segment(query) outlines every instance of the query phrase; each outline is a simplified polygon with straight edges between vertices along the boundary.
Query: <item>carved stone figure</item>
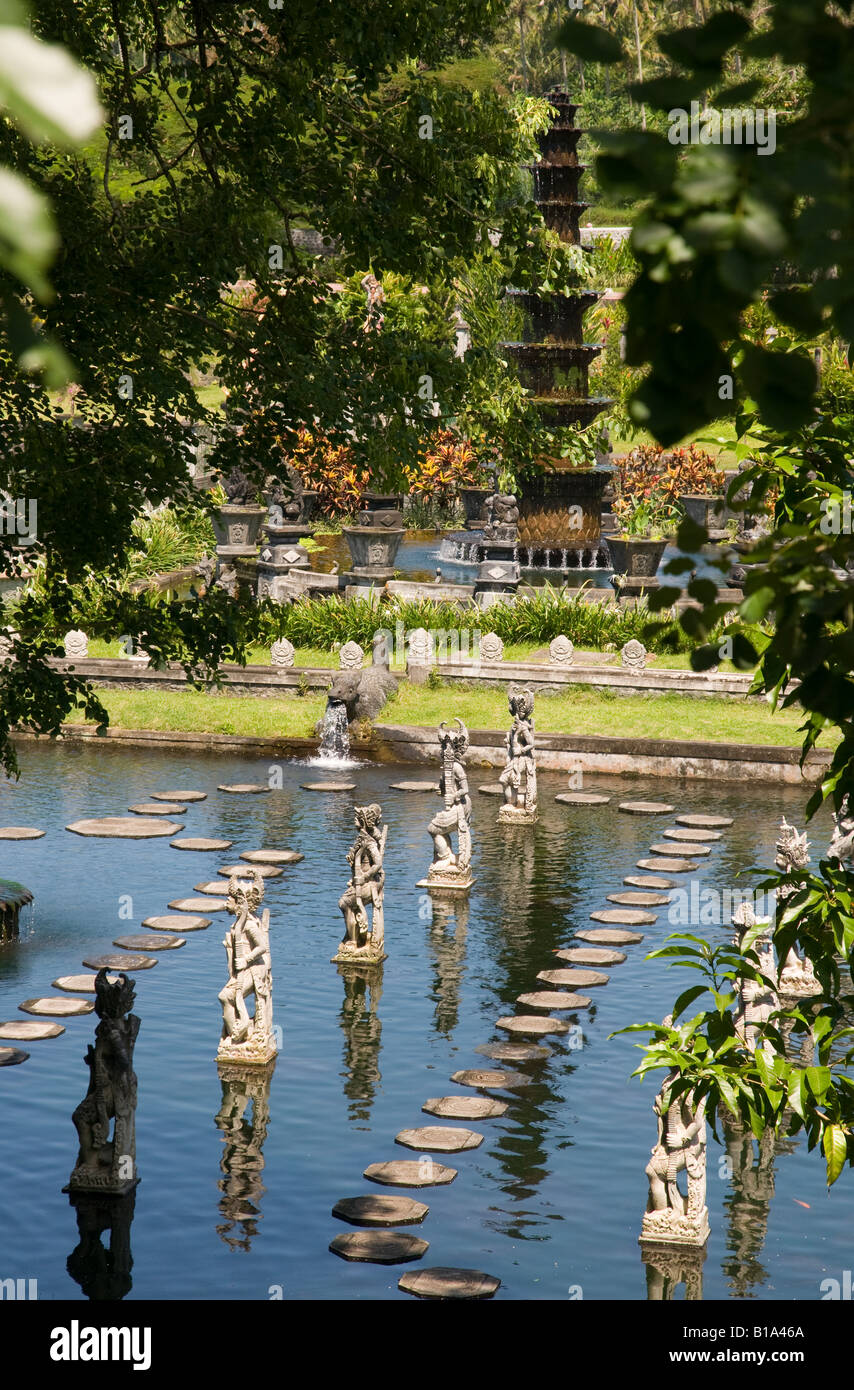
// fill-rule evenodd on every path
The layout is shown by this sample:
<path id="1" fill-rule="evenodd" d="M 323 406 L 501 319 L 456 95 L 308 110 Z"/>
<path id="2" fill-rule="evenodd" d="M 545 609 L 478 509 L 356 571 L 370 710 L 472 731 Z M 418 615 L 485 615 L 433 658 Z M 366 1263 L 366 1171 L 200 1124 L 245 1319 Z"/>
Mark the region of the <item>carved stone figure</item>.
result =
<path id="1" fill-rule="evenodd" d="M 833 815 L 834 829 L 826 854 L 826 858 L 837 860 L 841 868 L 850 873 L 854 873 L 854 814 L 851 809 L 847 793 L 840 806 L 840 810 Z"/>
<path id="2" fill-rule="evenodd" d="M 414 630 L 407 634 L 407 642 L 408 652 L 407 657 L 408 665 L 419 667 L 430 667 L 433 663 L 432 642 L 428 631 L 422 627 Z"/>
<path id="3" fill-rule="evenodd" d="M 560 666 L 568 666 L 573 663 L 574 645 L 565 635 L 559 635 L 552 640 L 549 646 L 549 664 Z"/>
<path id="4" fill-rule="evenodd" d="M 385 293 L 381 284 L 373 274 L 369 273 L 362 278 L 360 283 L 366 294 L 367 316 L 363 325 L 363 332 L 379 331 L 384 321 L 381 305 L 385 302 Z"/>
<path id="5" fill-rule="evenodd" d="M 658 1137 L 646 1170 L 649 1181 L 649 1201 L 643 1221 L 640 1243 L 703 1247 L 710 1234 L 706 1201 L 706 1144 L 705 1099 L 694 1106 L 692 1093 L 673 1094 L 673 1086 L 681 1074 L 673 1068 L 662 1085 L 654 1106 L 658 1124 Z M 683 1196 L 676 1179 L 684 1169 L 687 1179 L 687 1195 Z"/>
<path id="6" fill-rule="evenodd" d="M 221 589 L 231 598 L 235 598 L 237 594 L 238 582 L 238 574 L 235 566 L 228 562 L 220 562 L 214 587 Z"/>
<path id="7" fill-rule="evenodd" d="M 271 649 L 271 663 L 279 667 L 293 667 L 295 660 L 295 650 L 293 645 L 288 639 L 282 638 L 273 642 Z"/>
<path id="8" fill-rule="evenodd" d="M 112 984 L 105 969 L 97 972 L 95 1010 L 100 1020 L 95 1030 L 95 1045 L 88 1047 L 85 1060 L 89 1069 L 89 1087 L 85 1098 L 71 1116 L 80 1140 L 79 1155 L 65 1192 L 85 1191 L 123 1195 L 133 1191 L 138 1181 L 136 1170 L 135 1119 L 137 1097 L 137 1078 L 133 1069 L 133 1052 L 141 1020 L 131 1012 L 135 996 L 134 982 L 122 973 Z"/>
<path id="9" fill-rule="evenodd" d="M 734 1020 L 736 1031 L 750 1051 L 754 1053 L 762 1038 L 762 1027 L 781 1005 L 774 988 L 751 979 L 741 977 Z M 771 980 L 776 980 L 776 965 L 771 935 L 772 925 L 770 919 L 761 919 L 767 928 L 755 941 L 752 948 L 759 958 L 758 970 Z M 740 948 L 747 932 L 757 925 L 757 919 L 750 903 L 742 903 L 733 914 L 732 921 L 736 929 L 734 944 Z M 765 1050 L 774 1050 L 770 1042 L 762 1043 Z"/>
<path id="10" fill-rule="evenodd" d="M 357 837 L 347 856 L 351 874 L 347 887 L 339 902 L 345 924 L 345 935 L 332 962 L 378 963 L 385 959 L 384 946 L 384 872 L 383 863 L 388 827 L 381 826 L 382 810 L 378 803 L 355 808 L 355 824 L 358 832 Z M 367 906 L 372 907 L 372 921 L 368 920 Z"/>
<path id="11" fill-rule="evenodd" d="M 502 640 L 497 634 L 490 632 L 482 637 L 480 643 L 480 654 L 483 661 L 493 664 L 503 661 L 504 645 Z"/>
<path id="12" fill-rule="evenodd" d="M 217 566 L 217 562 L 215 556 L 205 556 L 199 561 L 195 567 L 195 574 L 203 581 L 206 592 L 210 589 L 212 585 Z"/>
<path id="13" fill-rule="evenodd" d="M 449 729 L 443 720 L 438 732 L 442 768 L 438 790 L 444 801 L 444 808 L 435 815 L 428 828 L 434 842 L 434 856 L 426 879 L 419 881 L 418 886 L 440 891 L 468 892 L 474 881 L 470 868 L 472 850 L 470 820 L 472 808 L 464 762 L 469 744 L 468 730 L 461 720 L 456 718 L 457 730 Z M 458 847 L 456 855 L 452 848 L 452 835 L 458 835 Z"/>
<path id="14" fill-rule="evenodd" d="M 486 504 L 487 518 L 484 535 L 485 540 L 513 543 L 518 541 L 519 506 L 515 495 L 495 492 L 491 495 Z"/>
<path id="15" fill-rule="evenodd" d="M 227 503 L 231 506 L 253 506 L 257 501 L 258 487 L 239 468 L 235 467 L 225 476 L 221 478 L 221 483 L 227 497 Z"/>
<path id="16" fill-rule="evenodd" d="M 88 656 L 88 638 L 86 633 L 80 630 L 71 630 L 64 637 L 64 649 L 66 658 L 71 659 L 76 658 L 80 659 Z"/>
<path id="17" fill-rule="evenodd" d="M 534 746 L 533 716 L 534 696 L 530 688 L 522 691 L 508 691 L 508 702 L 513 724 L 505 739 L 507 751 L 507 764 L 499 779 L 504 791 L 504 803 L 498 814 L 498 820 L 503 823 L 532 824 L 537 821 L 537 787 Z"/>
<path id="18" fill-rule="evenodd" d="M 256 912 L 264 898 L 264 880 L 256 871 L 250 870 L 252 881 L 231 876 L 228 883 L 228 907 L 235 919 L 224 940 L 229 973 L 228 982 L 219 995 L 223 1013 L 223 1031 L 217 1055 L 217 1061 L 265 1066 L 276 1056 L 277 1050 L 273 1028 L 271 956 L 269 934 L 269 909 L 259 918 Z M 249 1014 L 247 1000 L 254 995 L 254 1015 Z"/>
<path id="19" fill-rule="evenodd" d="M 797 997 L 818 994 L 821 988 L 809 959 L 802 959 L 796 949 L 792 947 L 779 974 L 778 987 L 781 996 Z M 781 822 L 776 848 L 775 866 L 783 873 L 792 873 L 807 866 L 810 858 L 810 848 L 806 832 L 799 833 L 795 827 L 789 825 L 784 816 Z M 798 884 L 780 886 L 777 891 L 778 916 L 782 914 L 787 899 L 798 890 Z"/>
<path id="20" fill-rule="evenodd" d="M 364 652 L 361 646 L 354 641 L 349 641 L 340 648 L 339 655 L 339 666 L 341 670 L 361 670 L 364 657 Z"/>
<path id="21" fill-rule="evenodd" d="M 621 649 L 621 663 L 623 668 L 641 670 L 645 669 L 647 651 L 645 646 L 636 639 L 629 639 Z"/>

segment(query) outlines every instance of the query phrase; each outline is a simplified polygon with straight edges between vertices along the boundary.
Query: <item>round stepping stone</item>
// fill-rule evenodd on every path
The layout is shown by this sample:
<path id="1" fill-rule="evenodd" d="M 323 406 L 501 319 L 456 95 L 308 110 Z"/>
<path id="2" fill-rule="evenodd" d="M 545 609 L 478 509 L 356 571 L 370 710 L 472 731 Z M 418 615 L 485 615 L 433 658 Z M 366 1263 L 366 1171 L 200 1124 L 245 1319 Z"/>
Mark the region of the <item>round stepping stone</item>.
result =
<path id="1" fill-rule="evenodd" d="M 634 815 L 653 815 L 671 813 L 675 808 L 669 803 L 650 801 L 641 801 L 633 802 L 629 801 L 620 804 L 618 808 L 621 812 Z"/>
<path id="2" fill-rule="evenodd" d="M 629 876 L 624 878 L 623 883 L 636 888 L 655 891 L 672 889 L 677 886 L 675 880 L 650 875 L 648 876 Z"/>
<path id="3" fill-rule="evenodd" d="M 457 1177 L 457 1170 L 431 1160 L 427 1161 L 420 1160 L 395 1160 L 368 1165 L 363 1174 L 366 1179 L 381 1184 L 417 1188 L 436 1185 L 447 1185 Z"/>
<path id="4" fill-rule="evenodd" d="M 244 863 L 218 868 L 217 873 L 222 877 L 229 878 L 233 876 L 241 876 L 249 878 L 253 877 L 253 870 L 264 879 L 280 877 L 283 873 L 283 869 L 270 865 L 254 864 L 249 867 Z M 223 892 L 222 887 L 220 883 L 218 891 Z"/>
<path id="5" fill-rule="evenodd" d="M 167 906 L 174 911 L 191 913 L 196 914 L 206 912 L 226 912 L 228 906 L 226 898 L 203 897 L 189 897 L 170 901 Z"/>
<path id="6" fill-rule="evenodd" d="M 709 846 L 695 843 L 683 843 L 675 844 L 666 842 L 651 845 L 651 852 L 656 855 L 677 857 L 684 856 L 695 858 L 707 857 L 711 852 Z"/>
<path id="7" fill-rule="evenodd" d="M 63 1025 L 56 1023 L 42 1023 L 34 1021 L 18 1020 L 0 1021 L 0 1038 L 31 1041 L 56 1037 L 67 1031 Z"/>
<path id="8" fill-rule="evenodd" d="M 140 839 L 171 836 L 176 834 L 184 828 L 182 824 L 153 817 L 130 816 L 94 818 L 76 821 L 66 826 L 67 830 L 78 835 L 91 837 Z"/>
<path id="9" fill-rule="evenodd" d="M 302 789 L 317 792 L 348 792 L 355 789 L 356 784 L 351 782 L 309 782 L 311 783 L 300 784 Z"/>
<path id="10" fill-rule="evenodd" d="M 606 974 L 591 970 L 567 969 L 544 970 L 537 975 L 537 979 L 553 985 L 564 986 L 593 987 L 607 984 L 611 978 Z"/>
<path id="11" fill-rule="evenodd" d="M 627 958 L 624 952 L 609 949 L 590 947 L 572 947 L 562 950 L 558 950 L 555 954 L 558 959 L 580 965 L 612 965 L 625 962 Z"/>
<path id="12" fill-rule="evenodd" d="M 452 1118 L 465 1120 L 495 1118 L 502 1116 L 508 1109 L 507 1103 L 484 1097 L 454 1096 L 428 1099 L 421 1108 L 423 1112 L 445 1118 Z"/>
<path id="13" fill-rule="evenodd" d="M 136 953 L 113 953 L 101 956 L 85 958 L 82 963 L 87 968 L 98 972 L 102 969 L 121 971 L 121 972 L 134 971 L 153 968 L 158 962 L 156 958 Z"/>
<path id="14" fill-rule="evenodd" d="M 94 1005 L 91 1001 L 58 996 L 29 999 L 18 1005 L 20 1011 L 31 1014 L 50 1017 L 68 1017 L 93 1013 Z"/>
<path id="15" fill-rule="evenodd" d="M 207 794 L 196 790 L 179 790 L 177 791 L 155 792 L 151 794 L 151 798 L 156 801 L 164 801 L 168 802 L 172 801 L 184 803 L 200 802 L 207 798 Z"/>
<path id="16" fill-rule="evenodd" d="M 611 796 L 601 794 L 577 792 L 561 793 L 555 796 L 555 802 L 572 805 L 598 805 L 605 804 L 611 801 Z"/>
<path id="17" fill-rule="evenodd" d="M 619 928 L 606 928 L 584 930 L 576 933 L 576 938 L 597 944 L 624 945 L 640 943 L 644 939 L 642 934 Z"/>
<path id="18" fill-rule="evenodd" d="M 159 935 L 148 933 L 127 936 L 115 939 L 113 944 L 127 950 L 134 951 L 160 951 L 177 949 L 186 945 L 186 941 L 179 936 L 171 935 Z"/>
<path id="19" fill-rule="evenodd" d="M 158 931 L 185 933 L 207 929 L 211 924 L 210 919 L 198 916 L 162 915 L 147 918 L 142 922 L 143 927 Z"/>
<path id="20" fill-rule="evenodd" d="M 130 806 L 128 810 L 134 814 L 151 816 L 184 814 L 187 810 L 187 805 L 172 803 L 145 802 Z"/>
<path id="21" fill-rule="evenodd" d="M 550 1034 L 559 1034 L 569 1032 L 569 1025 L 566 1021 L 533 1015 L 504 1016 L 496 1021 L 496 1027 L 511 1034 L 534 1037 L 540 1037 Z"/>
<path id="22" fill-rule="evenodd" d="M 403 1275 L 398 1282 L 398 1288 L 419 1298 L 440 1300 L 447 1299 L 459 1299 L 482 1300 L 493 1297 L 500 1285 L 500 1280 L 481 1271 L 447 1267 L 435 1267 Z"/>
<path id="23" fill-rule="evenodd" d="M 422 1239 L 402 1232 L 386 1231 L 356 1231 L 339 1235 L 330 1242 L 329 1250 L 347 1260 L 385 1264 L 397 1264 L 422 1258 L 430 1244 Z"/>
<path id="24" fill-rule="evenodd" d="M 419 1152 L 430 1151 L 445 1153 L 455 1153 L 479 1147 L 483 1141 L 483 1135 L 467 1129 L 437 1126 L 426 1126 L 401 1130 L 395 1137 L 396 1143 Z"/>
<path id="25" fill-rule="evenodd" d="M 692 842 L 717 841 L 722 838 L 722 832 L 709 829 L 704 830 L 698 827 L 678 827 L 665 830 L 662 835 L 667 839 Z"/>
<path id="26" fill-rule="evenodd" d="M 20 841 L 40 839 L 45 835 L 45 831 L 31 827 L 17 827 L 13 826 L 0 828 L 0 840 Z M 21 1060 L 23 1060 L 26 1054 L 22 1054 Z M 14 1051 L 14 1049 L 9 1049 L 9 1051 Z"/>
<path id="27" fill-rule="evenodd" d="M 531 1079 L 523 1074 L 509 1071 L 469 1069 L 455 1072 L 450 1079 L 457 1084 L 485 1090 L 495 1089 L 510 1090 L 532 1084 Z"/>
<path id="28" fill-rule="evenodd" d="M 259 794 L 268 793 L 272 790 L 269 785 L 245 783 L 240 783 L 236 784 L 220 784 L 217 789 L 222 792 L 232 794 Z"/>
<path id="29" fill-rule="evenodd" d="M 251 864 L 262 865 L 278 865 L 295 863 L 305 859 L 303 854 L 293 850 L 256 850 L 242 853 L 238 858 Z"/>
<path id="30" fill-rule="evenodd" d="M 474 1050 L 478 1053 L 489 1057 L 495 1060 L 520 1062 L 535 1061 L 543 1061 L 552 1055 L 552 1051 L 549 1047 L 508 1043 L 495 1043 L 477 1046 Z"/>
<path id="31" fill-rule="evenodd" d="M 619 892 L 606 895 L 607 901 L 626 906 L 647 907 L 665 905 L 671 901 L 670 895 L 637 890 L 633 891 Z"/>
<path id="32" fill-rule="evenodd" d="M 561 1010 L 570 1010 L 588 1008 L 592 1002 L 589 997 L 578 994 L 556 991 L 539 991 L 520 995 L 516 1002 L 528 1008 L 537 1008 Z"/>
<path id="33" fill-rule="evenodd" d="M 233 841 L 200 837 L 182 837 L 184 838 L 171 840 L 171 847 L 181 850 L 188 851 L 219 852 L 225 851 L 232 846 Z"/>
<path id="34" fill-rule="evenodd" d="M 221 898 L 225 890 L 225 886 L 220 878 L 214 881 L 194 885 L 194 892 L 209 896 L 213 896 Z"/>
<path id="35" fill-rule="evenodd" d="M 733 825 L 733 818 L 719 815 L 693 814 L 679 815 L 675 817 L 678 825 L 705 829 L 724 828 Z"/>
<path id="36" fill-rule="evenodd" d="M 30 1053 L 18 1049 L 7 1047 L 0 1047 L 0 1067 L 18 1065 L 29 1059 Z"/>
<path id="37" fill-rule="evenodd" d="M 429 1210 L 427 1205 L 410 1198 L 370 1194 L 341 1200 L 332 1208 L 332 1215 L 354 1225 L 373 1227 L 417 1224 L 423 1221 Z"/>
<path id="38" fill-rule="evenodd" d="M 60 977 L 52 982 L 54 988 L 74 993 L 96 993 L 95 974 L 80 974 Z M 110 983 L 115 983 L 119 977 L 115 975 L 108 977 Z"/>
<path id="39" fill-rule="evenodd" d="M 438 791 L 438 784 L 434 782 L 420 781 L 403 781 L 389 784 L 391 788 L 408 792 L 423 792 L 434 793 Z"/>
<path id="40" fill-rule="evenodd" d="M 590 914 L 590 920 L 601 922 L 606 924 L 625 925 L 651 925 L 657 921 L 657 914 L 648 912 L 638 908 L 621 907 L 598 910 Z M 576 936 L 580 936 L 584 941 L 589 937 L 584 933 L 576 932 Z"/>
<path id="41" fill-rule="evenodd" d="M 485 784 L 478 787 L 479 793 L 491 796 L 503 796 L 504 790 L 503 786 L 499 783 Z"/>
<path id="42" fill-rule="evenodd" d="M 679 873 L 692 872 L 699 867 L 696 861 L 692 860 L 659 857 L 637 860 L 637 868 L 653 871 L 662 871 Z"/>

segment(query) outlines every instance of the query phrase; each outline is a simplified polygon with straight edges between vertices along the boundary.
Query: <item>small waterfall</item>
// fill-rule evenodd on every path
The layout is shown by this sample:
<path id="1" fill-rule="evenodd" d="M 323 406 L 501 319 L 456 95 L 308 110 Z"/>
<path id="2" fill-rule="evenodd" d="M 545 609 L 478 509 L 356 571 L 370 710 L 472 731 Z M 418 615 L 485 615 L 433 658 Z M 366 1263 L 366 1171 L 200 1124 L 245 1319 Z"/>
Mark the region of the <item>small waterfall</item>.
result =
<path id="1" fill-rule="evenodd" d="M 350 756 L 349 732 L 346 707 L 341 701 L 327 702 L 322 725 L 319 757 L 324 760 L 348 760 Z"/>
<path id="2" fill-rule="evenodd" d="M 564 548 L 561 551 L 560 569 L 564 570 L 568 569 L 567 550 L 568 549 Z"/>

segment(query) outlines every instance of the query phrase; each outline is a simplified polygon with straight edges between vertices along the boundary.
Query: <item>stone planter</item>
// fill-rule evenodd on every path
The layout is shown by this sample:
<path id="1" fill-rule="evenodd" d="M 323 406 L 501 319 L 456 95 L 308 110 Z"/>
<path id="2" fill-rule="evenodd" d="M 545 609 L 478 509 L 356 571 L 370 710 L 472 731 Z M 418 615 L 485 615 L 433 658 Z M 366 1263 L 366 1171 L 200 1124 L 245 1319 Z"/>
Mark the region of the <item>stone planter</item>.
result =
<path id="1" fill-rule="evenodd" d="M 266 517 L 266 508 L 262 506 L 242 506 L 226 504 L 213 513 L 212 522 L 218 546 L 237 547 L 251 551 L 257 544 L 260 528 Z"/>
<path id="2" fill-rule="evenodd" d="M 459 495 L 463 504 L 465 515 L 465 525 L 468 530 L 481 529 L 486 523 L 485 504 L 491 493 L 489 488 L 465 487 L 459 489 Z"/>
<path id="3" fill-rule="evenodd" d="M 341 528 L 348 545 L 354 570 L 380 571 L 392 569 L 396 555 L 405 532 L 403 528 L 386 529 L 385 527 L 366 526 Z"/>
<path id="4" fill-rule="evenodd" d="M 606 540 L 611 557 L 614 572 L 636 580 L 654 580 L 667 544 L 667 539 L 657 540 L 627 536 L 611 536 Z"/>
<path id="5" fill-rule="evenodd" d="M 678 500 L 688 518 L 698 525 L 703 526 L 708 532 L 719 531 L 725 528 L 726 503 L 724 496 L 703 494 L 682 494 Z"/>

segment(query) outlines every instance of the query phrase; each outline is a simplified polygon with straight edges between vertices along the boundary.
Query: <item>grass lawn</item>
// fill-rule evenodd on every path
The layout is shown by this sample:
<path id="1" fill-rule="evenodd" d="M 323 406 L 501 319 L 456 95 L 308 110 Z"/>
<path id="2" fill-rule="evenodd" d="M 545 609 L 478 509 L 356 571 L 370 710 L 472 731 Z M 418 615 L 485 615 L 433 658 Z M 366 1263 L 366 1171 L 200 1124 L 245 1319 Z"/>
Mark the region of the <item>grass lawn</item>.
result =
<path id="1" fill-rule="evenodd" d="M 267 737 L 311 737 L 325 707 L 325 696 L 321 693 L 283 699 L 241 698 L 189 690 L 178 692 L 103 690 L 98 693 L 110 716 L 110 726 L 117 729 L 212 733 Z M 85 723 L 82 710 L 70 716 L 69 723 Z"/>

